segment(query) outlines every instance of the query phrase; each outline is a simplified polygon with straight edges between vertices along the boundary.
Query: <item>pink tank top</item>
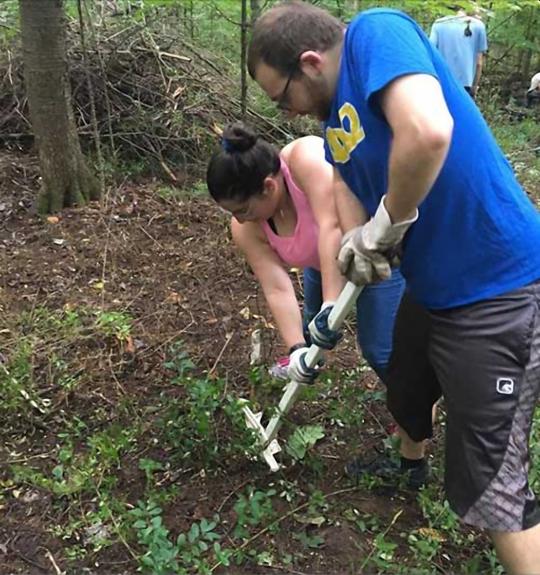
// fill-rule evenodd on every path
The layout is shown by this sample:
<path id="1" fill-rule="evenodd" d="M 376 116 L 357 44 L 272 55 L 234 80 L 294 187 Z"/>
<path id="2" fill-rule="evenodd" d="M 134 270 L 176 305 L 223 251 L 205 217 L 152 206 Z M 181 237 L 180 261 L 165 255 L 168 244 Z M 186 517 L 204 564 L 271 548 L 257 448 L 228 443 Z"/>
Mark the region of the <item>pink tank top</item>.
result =
<path id="1" fill-rule="evenodd" d="M 293 235 L 289 236 L 280 236 L 273 231 L 267 221 L 262 222 L 262 226 L 270 245 L 282 260 L 282 261 L 290 266 L 303 268 L 310 267 L 320 270 L 320 266 L 318 250 L 318 243 L 319 229 L 313 213 L 306 196 L 298 187 L 293 180 L 286 162 L 281 157 L 281 171 L 296 210 L 297 223 Z"/>

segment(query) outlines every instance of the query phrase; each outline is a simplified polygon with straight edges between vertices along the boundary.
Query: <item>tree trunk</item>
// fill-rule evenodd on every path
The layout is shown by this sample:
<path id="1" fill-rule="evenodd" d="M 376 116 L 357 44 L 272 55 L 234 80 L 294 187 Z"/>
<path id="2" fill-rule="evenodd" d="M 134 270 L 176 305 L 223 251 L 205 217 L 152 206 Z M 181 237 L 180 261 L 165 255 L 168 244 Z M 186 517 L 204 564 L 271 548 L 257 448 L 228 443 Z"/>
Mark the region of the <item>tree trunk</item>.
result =
<path id="1" fill-rule="evenodd" d="M 243 120 L 246 116 L 247 102 L 247 73 L 246 75 L 247 67 L 247 30 L 248 26 L 247 17 L 247 0 L 242 0 L 241 11 L 241 116 Z"/>
<path id="2" fill-rule="evenodd" d="M 84 204 L 89 200 L 99 199 L 100 193 L 97 181 L 88 168 L 81 150 L 72 110 L 65 40 L 65 26 L 62 0 L 20 0 L 20 13 L 26 87 L 32 125 L 39 156 L 42 181 L 42 188 L 38 201 L 39 213 L 49 213 L 58 211 L 65 207 Z"/>
<path id="3" fill-rule="evenodd" d="M 528 24 L 525 35 L 525 39 L 529 42 L 530 46 L 537 45 L 535 41 L 537 26 L 536 22 L 537 16 L 536 8 L 530 7 Z M 531 65 L 533 52 L 531 48 L 527 48 L 523 60 L 521 69 L 523 77 L 528 80 L 531 75 Z"/>
<path id="4" fill-rule="evenodd" d="M 250 0 L 250 14 L 251 12 L 250 23 L 251 27 L 253 27 L 254 23 L 259 16 L 260 16 L 261 12 L 260 0 Z"/>

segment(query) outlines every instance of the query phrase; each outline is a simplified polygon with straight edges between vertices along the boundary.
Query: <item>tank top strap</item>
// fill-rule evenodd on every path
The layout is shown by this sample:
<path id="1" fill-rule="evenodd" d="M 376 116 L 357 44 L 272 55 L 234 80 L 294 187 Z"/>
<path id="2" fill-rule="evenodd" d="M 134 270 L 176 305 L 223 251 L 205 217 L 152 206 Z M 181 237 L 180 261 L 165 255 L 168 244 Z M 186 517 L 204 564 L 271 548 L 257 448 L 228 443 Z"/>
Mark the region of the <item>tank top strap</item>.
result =
<path id="1" fill-rule="evenodd" d="M 292 176 L 288 165 L 280 155 L 280 168 L 284 178 L 288 191 L 292 198 L 294 203 L 297 210 L 297 212 L 299 207 L 303 212 L 304 205 L 307 203 L 307 199 L 305 195 L 299 188 L 294 181 Z"/>

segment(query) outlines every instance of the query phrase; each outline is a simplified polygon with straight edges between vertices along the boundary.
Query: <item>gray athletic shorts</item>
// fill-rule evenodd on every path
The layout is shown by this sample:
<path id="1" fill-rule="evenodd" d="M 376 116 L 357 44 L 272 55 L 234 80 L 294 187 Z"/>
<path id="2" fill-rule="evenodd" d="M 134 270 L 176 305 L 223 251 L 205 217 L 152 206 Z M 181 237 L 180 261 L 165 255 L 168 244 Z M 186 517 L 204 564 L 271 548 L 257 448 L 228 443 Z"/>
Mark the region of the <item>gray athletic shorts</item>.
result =
<path id="1" fill-rule="evenodd" d="M 540 280 L 527 286 L 488 300 L 449 310 L 429 311 L 410 303 L 401 307 L 396 323 L 393 353 L 386 382 L 388 389 L 388 407 L 398 423 L 417 441 L 431 436 L 431 407 L 443 391 L 447 413 L 445 489 L 452 509 L 467 523 L 489 530 L 507 532 L 524 530 L 540 523 L 540 508 L 528 484 L 529 456 L 528 443 L 533 415 L 540 389 Z"/>

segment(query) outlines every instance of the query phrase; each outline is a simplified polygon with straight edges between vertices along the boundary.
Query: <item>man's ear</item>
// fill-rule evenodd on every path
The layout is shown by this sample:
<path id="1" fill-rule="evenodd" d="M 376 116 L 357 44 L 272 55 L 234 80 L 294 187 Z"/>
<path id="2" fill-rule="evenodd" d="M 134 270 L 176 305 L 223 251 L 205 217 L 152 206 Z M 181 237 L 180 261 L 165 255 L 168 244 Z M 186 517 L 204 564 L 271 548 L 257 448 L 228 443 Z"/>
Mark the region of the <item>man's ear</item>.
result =
<path id="1" fill-rule="evenodd" d="M 304 74 L 311 76 L 318 75 L 321 73 L 323 64 L 323 57 L 321 53 L 317 51 L 309 50 L 302 53 L 299 58 L 299 66 Z"/>

